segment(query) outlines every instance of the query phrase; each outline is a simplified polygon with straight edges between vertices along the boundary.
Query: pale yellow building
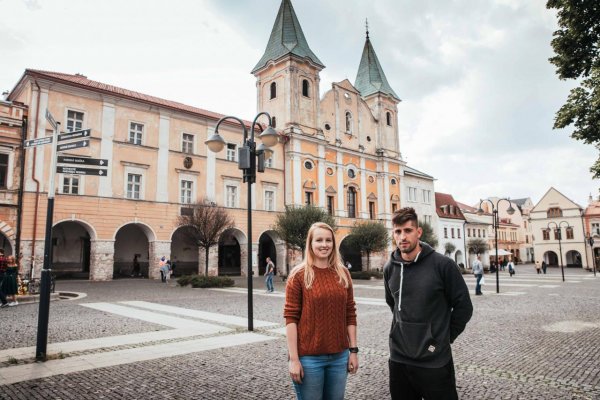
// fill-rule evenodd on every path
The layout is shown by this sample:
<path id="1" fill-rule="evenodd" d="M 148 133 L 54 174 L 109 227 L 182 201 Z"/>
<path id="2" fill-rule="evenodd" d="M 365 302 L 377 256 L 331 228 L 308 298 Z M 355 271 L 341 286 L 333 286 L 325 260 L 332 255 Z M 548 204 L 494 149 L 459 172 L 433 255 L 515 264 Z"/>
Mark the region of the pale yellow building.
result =
<path id="1" fill-rule="evenodd" d="M 213 132 L 220 114 L 97 82 L 84 76 L 27 69 L 8 97 L 29 106 L 30 121 L 27 139 L 49 136 L 52 130 L 45 118 L 46 109 L 60 122 L 62 131 L 91 130 L 90 145 L 60 154 L 107 160 L 106 176 L 55 174 L 57 188 L 53 234 L 54 270 L 87 276 L 93 280 L 105 280 L 132 273 L 133 258 L 137 254 L 144 273 L 153 278 L 159 277 L 158 262 L 162 255 L 175 260 L 179 273 L 203 270 L 203 252 L 187 242 L 177 224 L 177 218 L 188 204 L 205 198 L 229 209 L 236 224 L 210 252 L 210 274 L 244 274 L 248 258 L 246 216 L 247 185 L 242 183 L 242 173 L 237 167 L 237 147 L 242 144 L 242 127 L 229 121 L 218 130 L 228 143 L 225 150 L 217 154 L 209 152 L 204 142 Z M 321 98 L 319 73 L 325 66 L 309 48 L 290 1 L 283 0 L 264 54 L 252 71 L 256 79 L 258 110 L 270 113 L 281 136 L 266 172 L 258 174 L 251 194 L 253 211 L 252 258 L 256 274 L 262 272 L 265 257 L 270 256 L 283 273 L 295 262 L 288 259 L 285 245 L 272 229 L 276 216 L 288 205 L 314 204 L 327 210 L 338 218 L 340 241 L 358 220 L 380 219 L 390 226 L 391 212 L 400 206 L 400 179 L 405 165 L 400 156 L 397 117 L 398 97 L 388 83 L 368 35 L 354 86 L 347 80 L 335 82 Z M 26 154 L 22 241 L 25 268 L 40 269 L 42 261 L 51 145 L 30 148 Z M 346 251 L 346 257 L 360 264 L 360 255 Z"/>

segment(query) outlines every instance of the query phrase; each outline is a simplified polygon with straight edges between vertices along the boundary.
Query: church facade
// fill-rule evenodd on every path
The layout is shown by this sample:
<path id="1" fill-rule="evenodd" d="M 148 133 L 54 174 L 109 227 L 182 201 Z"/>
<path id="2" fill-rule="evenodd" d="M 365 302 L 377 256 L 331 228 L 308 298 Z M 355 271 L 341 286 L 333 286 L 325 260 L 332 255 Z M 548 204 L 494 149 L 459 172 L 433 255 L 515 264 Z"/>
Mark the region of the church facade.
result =
<path id="1" fill-rule="evenodd" d="M 242 144 L 242 127 L 231 121 L 222 124 L 218 130 L 227 142 L 226 150 L 216 154 L 209 151 L 203 142 L 213 134 L 216 122 L 224 115 L 98 82 L 81 75 L 27 69 L 7 99 L 28 105 L 30 118 L 27 139 L 49 136 L 52 131 L 45 118 L 46 108 L 61 123 L 62 132 L 91 129 L 88 147 L 66 151 L 60 155 L 104 159 L 108 161 L 106 176 L 56 173 L 54 177 L 57 189 L 53 229 L 53 265 L 57 272 L 72 272 L 98 281 L 131 274 L 134 256 L 141 263 L 144 274 L 151 278 L 159 278 L 158 262 L 163 255 L 176 262 L 180 272 L 204 272 L 204 252 L 188 242 L 177 221 L 186 206 L 205 199 L 227 208 L 236 223 L 209 252 L 209 275 L 244 275 L 248 257 L 252 257 L 255 274 L 262 273 L 267 255 L 275 261 L 279 271 L 285 272 L 298 261 L 292 258 L 273 229 L 276 217 L 286 206 L 311 204 L 323 208 L 337 218 L 338 239 L 341 243 L 354 224 L 368 220 L 380 220 L 391 228 L 391 214 L 400 206 L 405 164 L 400 154 L 397 107 L 400 100 L 387 81 L 368 34 L 354 85 L 347 80 L 332 83 L 330 89 L 320 96 L 320 72 L 325 66 L 310 49 L 290 0 L 282 0 L 264 55 L 252 69 L 256 82 L 258 109 L 271 115 L 280 139 L 264 173 L 259 173 L 251 194 L 253 214 L 252 253 L 247 253 L 247 188 L 237 167 L 237 147 Z M 37 276 L 42 264 L 51 150 L 49 145 L 28 148 L 25 154 L 22 245 L 24 271 L 32 268 Z M 376 258 L 371 265 L 376 268 L 384 260 Z M 359 254 L 344 254 L 360 259 Z"/>

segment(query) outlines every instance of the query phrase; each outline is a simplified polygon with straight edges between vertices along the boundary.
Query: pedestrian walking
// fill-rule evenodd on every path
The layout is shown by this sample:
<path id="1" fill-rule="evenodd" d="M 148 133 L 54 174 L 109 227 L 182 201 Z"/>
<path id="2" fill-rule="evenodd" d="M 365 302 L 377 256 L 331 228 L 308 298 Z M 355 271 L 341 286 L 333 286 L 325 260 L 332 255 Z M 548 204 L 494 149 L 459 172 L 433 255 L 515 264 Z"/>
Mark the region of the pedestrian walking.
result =
<path id="1" fill-rule="evenodd" d="M 265 272 L 264 276 L 266 277 L 265 281 L 266 287 L 266 293 L 270 293 L 274 292 L 273 282 L 274 270 L 275 267 L 273 262 L 271 261 L 270 257 L 266 257 L 266 265 Z"/>
<path id="2" fill-rule="evenodd" d="M 301 264 L 294 268 L 287 279 L 284 312 L 286 323 L 287 344 L 289 361 L 289 372 L 298 399 L 319 399 L 340 400 L 344 399 L 347 375 L 356 373 L 359 367 L 358 360 L 356 307 L 354 299 L 352 281 L 348 271 L 341 262 L 334 233 L 330 226 L 318 221 L 309 228 L 306 244 L 306 255 Z"/>
<path id="3" fill-rule="evenodd" d="M 514 265 L 513 261 L 509 261 L 507 265 L 510 276 L 511 277 L 516 273 L 515 269 L 515 265 Z"/>
<path id="4" fill-rule="evenodd" d="M 132 277 L 139 276 L 141 276 L 140 265 L 138 258 L 139 258 L 139 254 L 135 254 L 133 260 Z"/>
<path id="5" fill-rule="evenodd" d="M 6 258 L 6 268 L 5 277 L 3 281 L 3 291 L 5 295 L 9 301 L 8 306 L 14 306 L 18 305 L 18 302 L 16 296 L 18 292 L 18 287 L 17 280 L 18 272 L 19 268 L 15 257 L 11 255 Z"/>
<path id="6" fill-rule="evenodd" d="M 546 274 L 547 265 L 545 261 L 543 260 L 541 264 L 541 269 L 542 267 L 543 274 Z"/>
<path id="7" fill-rule="evenodd" d="M 385 298 L 393 314 L 393 320 L 389 338 L 390 353 L 389 366 L 389 387 L 392 399 L 458 399 L 451 345 L 465 328 L 473 313 L 473 308 L 466 284 L 455 262 L 451 259 L 435 251 L 426 243 L 419 240 L 422 234 L 422 229 L 418 224 L 418 218 L 414 208 L 407 207 L 396 211 L 392 216 L 393 238 L 397 247 L 384 267 Z"/>
<path id="8" fill-rule="evenodd" d="M 535 266 L 537 274 L 541 274 L 541 266 L 539 261 L 536 261 L 535 264 Z"/>
<path id="9" fill-rule="evenodd" d="M 7 262 L 4 251 L 3 249 L 0 249 L 0 304 L 0 308 L 4 308 L 9 306 L 6 296 L 3 289 L 4 285 L 4 281 L 6 278 Z"/>
<path id="10" fill-rule="evenodd" d="M 168 267 L 166 264 L 166 257 L 164 256 L 160 258 L 159 264 L 159 268 L 161 275 L 161 281 L 164 283 L 166 283 L 166 271 L 168 271 Z"/>
<path id="11" fill-rule="evenodd" d="M 481 286 L 481 280 L 483 277 L 484 271 L 483 266 L 480 260 L 480 256 L 478 254 L 476 258 L 472 265 L 473 273 L 474 274 L 476 278 L 476 282 L 475 293 L 477 295 L 482 295 Z"/>

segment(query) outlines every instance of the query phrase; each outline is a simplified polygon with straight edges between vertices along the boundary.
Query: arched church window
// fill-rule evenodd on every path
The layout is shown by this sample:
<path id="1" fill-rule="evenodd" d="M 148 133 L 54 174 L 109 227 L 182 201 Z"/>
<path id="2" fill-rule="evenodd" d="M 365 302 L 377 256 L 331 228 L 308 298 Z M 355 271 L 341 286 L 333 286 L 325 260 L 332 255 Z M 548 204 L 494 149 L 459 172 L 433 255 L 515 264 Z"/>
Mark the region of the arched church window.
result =
<path id="1" fill-rule="evenodd" d="M 348 188 L 347 197 L 347 203 L 348 217 L 351 218 L 356 218 L 356 189 L 352 186 Z"/>
<path id="2" fill-rule="evenodd" d="M 350 112 L 346 112 L 345 118 L 346 120 L 346 133 L 352 133 L 352 115 Z"/>
<path id="3" fill-rule="evenodd" d="M 277 97 L 277 87 L 276 82 L 272 82 L 270 86 L 270 99 L 273 99 Z"/>
<path id="4" fill-rule="evenodd" d="M 387 124 L 388 126 L 392 126 L 392 117 L 390 112 L 387 112 L 386 114 L 386 118 Z"/>
<path id="5" fill-rule="evenodd" d="M 302 82 L 302 95 L 306 97 L 310 97 L 309 94 L 310 84 L 308 80 L 306 79 L 305 78 Z"/>

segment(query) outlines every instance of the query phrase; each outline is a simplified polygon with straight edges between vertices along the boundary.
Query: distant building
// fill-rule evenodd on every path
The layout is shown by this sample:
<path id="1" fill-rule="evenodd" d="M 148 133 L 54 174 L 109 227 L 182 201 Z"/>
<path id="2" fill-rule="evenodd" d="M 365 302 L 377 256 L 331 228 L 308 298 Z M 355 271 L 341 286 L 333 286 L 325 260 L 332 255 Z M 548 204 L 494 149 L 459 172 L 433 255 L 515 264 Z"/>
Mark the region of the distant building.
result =
<path id="1" fill-rule="evenodd" d="M 534 238 L 534 247 L 535 261 L 544 261 L 551 267 L 561 266 L 561 252 L 562 254 L 562 265 L 566 267 L 589 267 L 586 258 L 586 243 L 583 222 L 583 208 L 555 189 L 551 187 L 530 212 L 531 227 Z"/>
<path id="2" fill-rule="evenodd" d="M 486 250 L 480 253 L 481 261 L 486 268 L 490 265 L 490 255 L 489 234 L 488 232 L 492 230 L 493 218 L 492 214 L 486 213 L 482 215 L 477 214 L 478 208 L 467 205 L 463 203 L 457 202 L 466 221 L 464 229 L 467 256 L 467 267 L 471 268 L 473 261 L 477 258 L 477 253 L 472 250 L 474 241 L 483 241 L 487 246 Z"/>
<path id="3" fill-rule="evenodd" d="M 588 245 L 589 266 L 591 268 L 595 267 L 597 271 L 600 267 L 600 198 L 595 199 L 594 200 L 590 194 L 589 203 L 584 212 L 584 222 L 586 241 Z M 589 241 L 591 237 L 592 241 Z"/>
<path id="4" fill-rule="evenodd" d="M 498 246 L 498 253 L 500 261 L 510 258 L 515 261 L 522 261 L 520 247 L 519 232 L 522 225 L 522 217 L 516 205 L 507 201 L 502 201 L 497 197 L 490 197 L 489 199 L 497 208 L 499 225 L 497 234 Z M 496 234 L 491 227 L 488 233 L 488 237 L 490 244 L 490 256 L 495 258 L 496 238 Z M 492 208 L 488 201 L 484 201 L 481 205 L 482 210 L 486 213 L 493 214 Z M 507 211 L 511 205 L 515 211 L 511 216 Z"/>
<path id="5" fill-rule="evenodd" d="M 465 244 L 464 229 L 466 221 L 457 202 L 456 202 L 451 194 L 435 192 L 436 210 L 439 222 L 438 225 L 438 246 L 437 251 L 450 257 L 458 264 L 465 264 L 466 257 Z M 449 251 L 450 247 L 454 250 Z"/>
<path id="6" fill-rule="evenodd" d="M 403 167 L 402 188 L 403 196 L 401 200 L 401 206 L 414 208 L 419 218 L 420 222 L 425 222 L 430 224 L 435 232 L 437 232 L 437 215 L 435 201 L 434 178 L 431 176 L 406 165 Z"/>
<path id="7" fill-rule="evenodd" d="M 513 199 L 509 200 L 516 206 L 521 215 L 521 226 L 518 232 L 518 240 L 520 244 L 519 248 L 521 261 L 530 263 L 534 262 L 533 234 L 530 221 L 529 222 L 530 213 L 534 206 L 533 201 L 529 198 L 522 198 L 520 199 Z"/>

